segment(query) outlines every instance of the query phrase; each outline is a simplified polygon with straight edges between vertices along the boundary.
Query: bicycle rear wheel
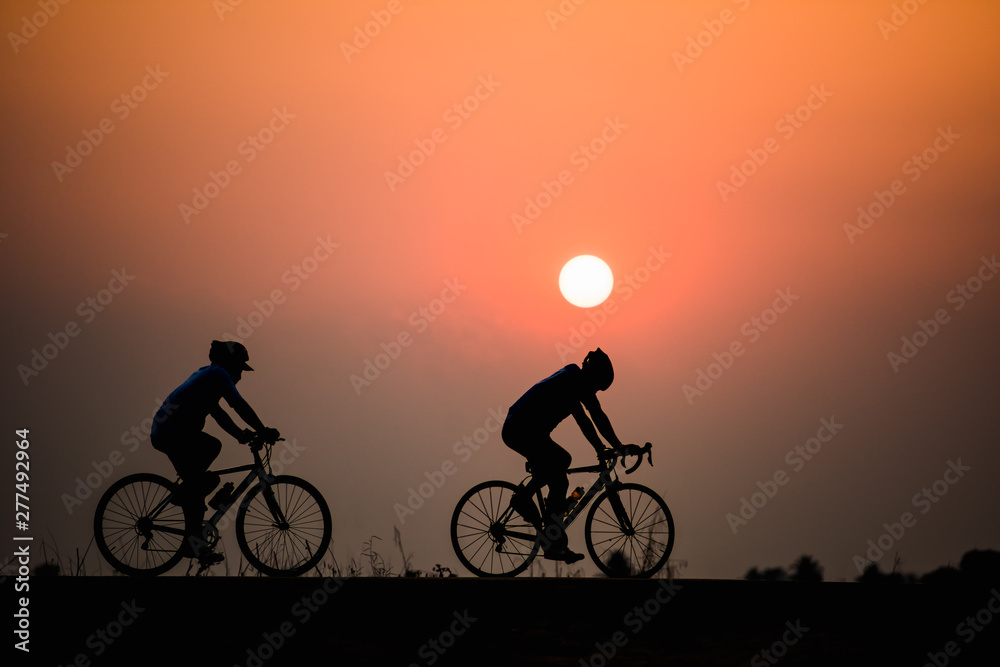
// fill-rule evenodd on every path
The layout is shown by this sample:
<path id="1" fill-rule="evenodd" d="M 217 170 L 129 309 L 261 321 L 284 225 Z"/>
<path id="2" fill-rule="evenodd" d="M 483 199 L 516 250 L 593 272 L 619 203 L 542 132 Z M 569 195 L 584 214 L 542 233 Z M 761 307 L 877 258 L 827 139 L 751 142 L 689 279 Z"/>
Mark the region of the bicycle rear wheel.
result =
<path id="1" fill-rule="evenodd" d="M 666 563 L 674 543 L 674 523 L 668 507 L 658 494 L 644 486 L 625 482 L 608 489 L 599 497 L 589 511 L 585 527 L 586 544 L 592 559 L 608 577 L 650 577 Z"/>
<path id="2" fill-rule="evenodd" d="M 518 487 L 511 483 L 503 481 L 488 481 L 473 487 L 458 502 L 451 521 L 451 536 L 453 547 L 461 563 L 473 574 L 484 577 L 515 576 L 527 569 L 539 550 L 537 529 L 510 506 L 510 501 Z"/>
<path id="3" fill-rule="evenodd" d="M 259 484 L 249 491 L 240 505 L 236 521 L 236 533 L 239 546 L 245 557 L 258 571 L 270 576 L 298 576 L 316 566 L 324 556 L 332 537 L 332 521 L 330 511 L 324 498 L 311 484 L 298 477 L 284 475 L 275 477 L 269 485 Z"/>
<path id="4" fill-rule="evenodd" d="M 175 485 L 164 477 L 149 473 L 140 473 L 124 477 L 111 485 L 99 501 L 95 513 L 94 526 L 95 540 L 101 554 L 120 573 L 137 576 L 155 576 L 170 570 L 182 559 L 181 549 L 185 535 L 185 521 L 182 508 L 168 502 Z"/>

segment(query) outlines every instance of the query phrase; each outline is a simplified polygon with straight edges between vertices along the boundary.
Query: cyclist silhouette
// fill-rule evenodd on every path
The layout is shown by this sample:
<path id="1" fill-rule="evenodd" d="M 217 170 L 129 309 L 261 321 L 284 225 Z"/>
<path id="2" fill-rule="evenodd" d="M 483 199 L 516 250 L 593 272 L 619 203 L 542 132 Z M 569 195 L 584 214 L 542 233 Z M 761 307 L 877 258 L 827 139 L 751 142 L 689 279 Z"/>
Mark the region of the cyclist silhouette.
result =
<path id="1" fill-rule="evenodd" d="M 184 512 L 187 535 L 182 552 L 186 557 L 197 557 L 204 565 L 222 561 L 224 557 L 208 548 L 203 539 L 198 539 L 206 510 L 205 498 L 219 484 L 220 476 L 207 470 L 221 451 L 221 441 L 203 431 L 207 416 L 212 416 L 222 429 L 241 443 L 247 443 L 255 431 L 275 439 L 279 436 L 278 430 L 265 427 L 254 411 L 235 388 L 245 370 L 253 370 L 247 363 L 249 356 L 245 346 L 236 342 L 212 341 L 209 354 L 210 365 L 199 368 L 168 396 L 155 415 L 150 439 L 153 447 L 167 455 L 183 482 L 176 496 Z M 220 399 L 225 399 L 230 406 L 253 430 L 239 428 L 233 420 L 220 406 Z"/>
<path id="2" fill-rule="evenodd" d="M 612 383 L 614 375 L 610 359 L 599 347 L 586 355 L 581 367 L 571 363 L 534 385 L 510 407 L 501 434 L 506 446 L 527 458 L 532 470 L 532 482 L 514 497 L 511 504 L 519 513 L 543 531 L 548 539 L 544 541 L 544 558 L 572 563 L 582 559 L 583 555 L 569 550 L 563 520 L 567 507 L 568 471 L 572 455 L 551 439 L 551 433 L 560 422 L 572 415 L 586 438 L 600 455 L 606 448 L 597 431 L 616 449 L 623 447 L 596 397 L 596 392 L 606 390 Z M 531 499 L 535 492 L 544 485 L 548 486 L 545 517 L 540 517 Z"/>

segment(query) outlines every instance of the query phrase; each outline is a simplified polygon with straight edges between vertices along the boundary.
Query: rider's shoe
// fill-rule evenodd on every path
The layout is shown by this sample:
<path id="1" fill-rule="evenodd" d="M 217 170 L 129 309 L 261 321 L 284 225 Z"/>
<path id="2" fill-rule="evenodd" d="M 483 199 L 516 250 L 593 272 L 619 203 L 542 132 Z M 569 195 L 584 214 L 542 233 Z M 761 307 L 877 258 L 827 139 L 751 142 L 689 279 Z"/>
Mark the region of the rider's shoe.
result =
<path id="1" fill-rule="evenodd" d="M 199 549 L 194 545 L 192 540 L 185 540 L 180 550 L 182 557 L 187 558 L 196 558 L 202 566 L 207 567 L 222 562 L 225 558 L 223 554 L 216 552 L 209 547 L 203 546 Z"/>
<path id="2" fill-rule="evenodd" d="M 223 554 L 216 552 L 210 549 L 204 549 L 197 557 L 200 565 L 203 567 L 208 567 L 220 563 L 226 559 Z"/>
<path id="3" fill-rule="evenodd" d="M 563 561 L 569 564 L 571 564 L 583 559 L 584 555 L 573 551 L 567 548 L 555 548 L 544 552 L 544 559 Z"/>

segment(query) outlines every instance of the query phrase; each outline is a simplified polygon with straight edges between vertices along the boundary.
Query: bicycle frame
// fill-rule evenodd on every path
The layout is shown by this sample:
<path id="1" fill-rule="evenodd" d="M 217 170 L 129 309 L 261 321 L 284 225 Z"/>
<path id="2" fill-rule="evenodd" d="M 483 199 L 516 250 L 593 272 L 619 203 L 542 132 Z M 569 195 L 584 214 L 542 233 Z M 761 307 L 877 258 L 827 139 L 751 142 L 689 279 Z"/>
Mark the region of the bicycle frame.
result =
<path id="1" fill-rule="evenodd" d="M 525 466 L 527 474 L 519 484 L 501 480 L 484 481 L 465 492 L 453 512 L 450 531 L 453 548 L 463 564 L 476 576 L 515 576 L 524 571 L 542 550 L 547 559 L 575 561 L 582 555 L 569 552 L 565 529 L 586 513 L 583 529 L 588 554 L 602 572 L 611 577 L 649 577 L 663 566 L 672 548 L 674 531 L 672 516 L 666 504 L 656 492 L 642 484 L 628 483 L 616 468 L 620 462 L 627 475 L 637 470 L 645 458 L 652 466 L 652 444 L 647 442 L 644 446 L 626 444 L 598 452 L 597 463 L 565 470 L 566 475 L 593 474 L 586 490 L 582 484 L 564 515 L 550 513 L 546 505 L 546 496 L 562 508 L 562 498 L 553 495 L 546 478 L 528 462 Z"/>
<path id="2" fill-rule="evenodd" d="M 587 492 L 580 498 L 565 519 L 565 525 L 569 527 L 594 498 L 606 488 L 619 482 L 617 475 L 614 470 L 602 465 L 597 465 L 572 468 L 567 471 L 569 475 L 581 473 L 595 473 L 599 475 L 597 479 Z M 542 497 L 540 488 L 536 494 L 540 501 Z M 541 503 L 539 507 L 545 507 Z"/>
<path id="3" fill-rule="evenodd" d="M 594 498 L 608 487 L 614 488 L 615 485 L 620 483 L 613 468 L 602 464 L 567 469 L 567 474 L 592 473 L 597 473 L 599 477 L 585 494 L 580 499 L 566 517 L 564 521 L 566 527 L 572 524 Z M 535 537 L 527 534 L 508 530 L 503 533 L 508 537 L 520 539 L 530 543 L 535 541 Z M 545 502 L 540 486 L 535 492 L 538 506 L 542 511 L 544 517 Z M 620 521 L 622 514 L 617 496 L 612 502 Z M 525 487 L 533 477 L 529 474 L 522 481 L 519 488 Z M 514 511 L 508 507 L 507 513 Z"/>
<path id="4" fill-rule="evenodd" d="M 218 470 L 213 472 L 221 476 L 247 471 L 247 475 L 234 490 L 230 497 L 229 502 L 223 504 L 207 521 L 207 526 L 213 529 L 237 501 L 249 488 L 254 480 L 259 480 L 261 484 L 269 485 L 273 478 L 269 470 L 269 465 L 266 465 L 260 456 L 259 447 L 252 450 L 254 459 L 253 463 Z M 150 518 L 154 520 L 170 502 L 175 494 L 171 493 L 159 503 L 155 509 L 150 513 Z M 186 534 L 185 530 L 166 526 L 157 525 L 156 528 L 161 532 L 182 535 Z M 280 508 L 275 505 L 272 499 L 265 496 L 268 502 L 269 507 L 279 521 L 284 521 Z"/>

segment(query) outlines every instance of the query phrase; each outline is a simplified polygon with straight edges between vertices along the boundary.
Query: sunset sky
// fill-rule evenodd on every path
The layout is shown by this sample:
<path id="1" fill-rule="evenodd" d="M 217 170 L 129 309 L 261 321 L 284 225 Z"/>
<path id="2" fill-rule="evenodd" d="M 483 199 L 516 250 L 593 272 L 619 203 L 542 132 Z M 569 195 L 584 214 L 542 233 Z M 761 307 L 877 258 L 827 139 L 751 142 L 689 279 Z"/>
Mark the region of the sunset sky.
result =
<path id="1" fill-rule="evenodd" d="M 616 382 L 599 397 L 623 441 L 654 444 L 653 466 L 632 475 L 665 498 L 677 523 L 673 558 L 684 577 L 739 578 L 751 567 L 787 566 L 803 553 L 819 559 L 828 580 L 854 579 L 857 560 L 907 511 L 916 519 L 878 564 L 923 574 L 975 548 L 1000 549 L 997 424 L 1000 315 L 1000 131 L 1000 5 L 988 0 L 886 1 L 498 2 L 369 1 L 361 2 L 16 2 L 0 5 L 4 208 L 0 252 L 7 315 L 1 352 L 5 429 L 30 428 L 32 534 L 66 554 L 88 548 L 98 496 L 118 477 L 140 471 L 174 473 L 143 431 L 162 399 L 206 360 L 211 339 L 242 339 L 255 369 L 238 387 L 263 420 L 293 443 L 283 470 L 314 482 L 333 508 L 333 555 L 345 566 L 371 537 L 398 570 L 403 560 L 392 541 L 395 527 L 420 570 L 443 564 L 465 575 L 448 542 L 448 521 L 459 497 L 480 480 L 521 478 L 524 460 L 502 444 L 496 418 L 535 382 L 600 345 L 615 362 Z M 562 264 L 580 253 L 601 256 L 615 273 L 614 300 L 589 310 L 570 305 L 557 289 Z M 593 452 L 572 422 L 553 434 L 585 466 Z M 400 508 L 449 461 L 456 470 L 412 513 Z M 246 451 L 212 425 L 225 444 L 219 465 L 245 463 Z M 112 469 L 88 498 L 77 490 L 95 471 Z M 582 522 L 570 529 L 571 547 L 584 551 Z M 110 571 L 91 547 L 87 571 Z M 774 491 L 752 517 L 744 504 Z"/>

